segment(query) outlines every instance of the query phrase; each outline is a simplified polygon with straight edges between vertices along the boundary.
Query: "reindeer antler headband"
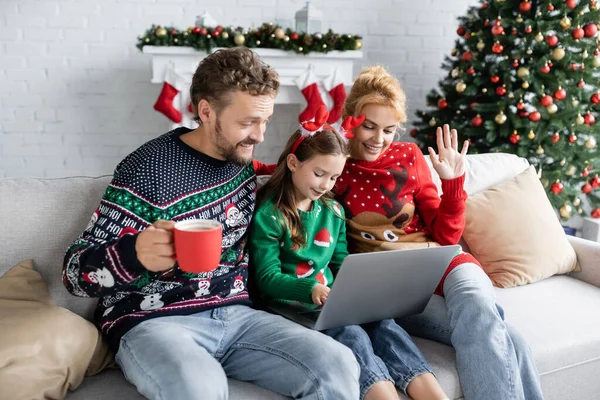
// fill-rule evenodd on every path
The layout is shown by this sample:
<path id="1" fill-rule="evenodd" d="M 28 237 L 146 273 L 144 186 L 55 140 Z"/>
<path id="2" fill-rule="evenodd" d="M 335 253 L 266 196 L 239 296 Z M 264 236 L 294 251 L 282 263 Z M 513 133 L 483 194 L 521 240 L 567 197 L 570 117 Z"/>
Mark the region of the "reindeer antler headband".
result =
<path id="1" fill-rule="evenodd" d="M 295 153 L 295 152 L 304 139 L 315 134 L 315 133 L 324 129 L 332 130 L 333 131 L 346 141 L 354 137 L 352 130 L 361 125 L 365 119 L 365 115 L 360 115 L 357 117 L 349 116 L 338 126 L 325 125 L 329 115 L 327 109 L 323 104 L 316 109 L 315 116 L 311 120 L 302 122 L 300 127 L 301 133 L 299 138 L 295 142 L 290 153 Z"/>

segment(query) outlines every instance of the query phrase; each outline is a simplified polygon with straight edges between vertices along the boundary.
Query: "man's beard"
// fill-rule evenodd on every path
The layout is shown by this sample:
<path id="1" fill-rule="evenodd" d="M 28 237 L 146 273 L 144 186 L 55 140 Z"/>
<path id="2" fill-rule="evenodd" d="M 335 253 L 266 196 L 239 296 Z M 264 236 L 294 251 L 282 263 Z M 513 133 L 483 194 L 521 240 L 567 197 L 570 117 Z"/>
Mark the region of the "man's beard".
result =
<path id="1" fill-rule="evenodd" d="M 215 129 L 216 146 L 219 152 L 224 158 L 227 162 L 236 164 L 242 166 L 246 166 L 252 162 L 254 153 L 254 149 L 253 148 L 252 155 L 248 158 L 243 157 L 237 154 L 237 149 L 238 147 L 245 144 L 254 145 L 258 144 L 257 142 L 248 138 L 240 142 L 236 146 L 232 145 L 225 139 L 219 119 L 217 118 Z"/>

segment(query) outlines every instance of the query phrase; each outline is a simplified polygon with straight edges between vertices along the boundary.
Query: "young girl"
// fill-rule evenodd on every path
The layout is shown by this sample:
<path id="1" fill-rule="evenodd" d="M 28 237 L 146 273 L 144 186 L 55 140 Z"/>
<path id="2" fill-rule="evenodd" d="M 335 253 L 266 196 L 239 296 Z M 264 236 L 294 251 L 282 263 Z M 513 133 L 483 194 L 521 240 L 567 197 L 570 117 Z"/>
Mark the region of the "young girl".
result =
<path id="1" fill-rule="evenodd" d="M 465 176 L 465 157 L 468 147 L 467 141 L 459 153 L 457 132 L 446 126 L 437 130 L 438 155 L 432 148 L 428 151 L 434 168 L 441 178 L 443 195 L 439 197 L 424 156 L 415 144 L 393 142 L 397 130 L 402 122 L 406 121 L 406 99 L 398 81 L 382 67 L 374 66 L 363 70 L 356 80 L 345 102 L 344 116 L 366 115 L 364 122 L 353 130 L 354 136 L 350 141 L 351 157 L 348 161 L 336 187 L 336 199 L 343 204 L 348 220 L 348 236 L 351 249 L 357 252 L 457 244 L 465 226 L 464 214 L 467 196 L 463 188 Z M 503 311 L 495 301 L 494 291 L 490 280 L 472 255 L 460 252 L 452 261 L 436 292 L 444 297 L 434 295 L 423 314 L 399 320 L 401 324 L 411 334 L 453 345 L 456 351 L 457 368 L 465 399 L 525 399 L 529 400 L 542 399 L 539 377 L 529 349 L 520 335 L 504 322 Z"/>
<path id="2" fill-rule="evenodd" d="M 254 254 L 253 266 L 259 291 L 270 301 L 294 301 L 321 306 L 326 300 L 335 276 L 347 254 L 346 230 L 343 209 L 329 194 L 345 165 L 348 152 L 345 134 L 323 124 L 327 118 L 325 109 L 320 109 L 314 122 L 304 123 L 302 128 L 293 134 L 280 157 L 274 175 L 258 192 L 258 208 L 255 214 L 250 238 L 251 254 Z M 399 399 L 394 384 L 413 398 L 433 400 L 447 398 L 422 355 L 406 332 L 391 319 L 380 322 L 326 330 L 324 333 L 349 347 L 355 354 L 361 369 L 359 381 L 361 388 L 361 399 Z M 344 126 L 351 124 L 349 119 Z"/>

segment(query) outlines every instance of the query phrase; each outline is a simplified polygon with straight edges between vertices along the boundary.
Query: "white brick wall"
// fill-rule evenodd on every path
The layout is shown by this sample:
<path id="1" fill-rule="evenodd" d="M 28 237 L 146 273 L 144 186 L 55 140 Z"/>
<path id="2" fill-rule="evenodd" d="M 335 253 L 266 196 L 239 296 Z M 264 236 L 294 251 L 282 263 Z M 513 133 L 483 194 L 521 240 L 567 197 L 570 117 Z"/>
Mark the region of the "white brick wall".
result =
<path id="1" fill-rule="evenodd" d="M 161 88 L 150 83 L 150 60 L 135 48 L 136 37 L 152 24 L 170 24 L 182 28 L 192 25 L 196 16 L 206 9 L 220 24 L 248 26 L 270 21 L 293 27 L 294 13 L 304 5 L 304 0 L 224 0 L 216 1 L 184 0 L 129 0 L 125 2 L 114 0 L 0 0 L 0 177 L 19 176 L 42 176 L 51 177 L 110 174 L 119 160 L 142 143 L 168 130 L 169 122 L 151 108 Z M 361 67 L 374 63 L 381 63 L 389 67 L 405 84 L 411 112 L 423 106 L 425 95 L 441 74 L 439 66 L 445 54 L 449 53 L 455 39 L 456 18 L 477 0 L 316 0 L 315 5 L 325 13 L 324 27 L 343 33 L 356 33 L 364 36 L 364 58 L 356 67 L 356 73 Z M 295 126 L 298 106 L 277 106 L 274 118 L 268 129 L 266 141 L 257 150 L 258 158 L 268 162 L 275 160 Z"/>

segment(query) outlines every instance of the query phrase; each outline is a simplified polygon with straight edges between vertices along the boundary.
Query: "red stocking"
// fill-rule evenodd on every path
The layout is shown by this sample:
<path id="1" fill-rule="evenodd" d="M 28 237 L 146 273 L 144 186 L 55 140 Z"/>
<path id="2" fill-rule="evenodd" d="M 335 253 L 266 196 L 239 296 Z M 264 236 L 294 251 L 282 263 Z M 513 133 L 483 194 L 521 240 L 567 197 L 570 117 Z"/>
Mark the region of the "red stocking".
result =
<path id="1" fill-rule="evenodd" d="M 295 83 L 301 91 L 307 102 L 307 107 L 299 116 L 299 122 L 303 122 L 307 121 L 315 116 L 317 108 L 320 106 L 325 105 L 319 92 L 317 78 L 313 71 L 313 66 L 311 65 L 305 72 L 303 75 L 295 79 Z"/>
<path id="2" fill-rule="evenodd" d="M 330 124 L 337 122 L 342 116 L 344 102 L 347 96 L 344 84 L 336 69 L 333 74 L 332 74 L 323 81 L 323 85 L 330 95 L 334 102 L 333 108 L 329 111 L 329 117 L 327 121 Z"/>
<path id="3" fill-rule="evenodd" d="M 182 113 L 173 106 L 173 101 L 176 95 L 181 91 L 180 80 L 177 74 L 172 70 L 168 70 L 165 76 L 165 79 L 162 90 L 154 106 L 155 110 L 164 114 L 168 118 L 175 123 L 180 123 L 182 120 Z"/>

